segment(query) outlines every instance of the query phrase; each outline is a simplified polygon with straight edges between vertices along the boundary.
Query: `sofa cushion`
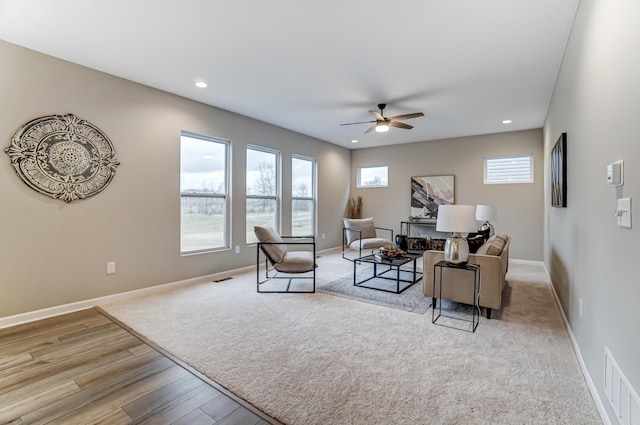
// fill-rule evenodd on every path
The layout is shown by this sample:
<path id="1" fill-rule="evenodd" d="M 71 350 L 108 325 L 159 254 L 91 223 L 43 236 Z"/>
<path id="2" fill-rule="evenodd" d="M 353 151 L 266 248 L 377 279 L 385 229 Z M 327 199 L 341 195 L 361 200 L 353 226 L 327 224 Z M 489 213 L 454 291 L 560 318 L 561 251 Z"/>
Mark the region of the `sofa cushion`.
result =
<path id="1" fill-rule="evenodd" d="M 363 239 L 376 238 L 375 224 L 372 217 L 368 218 L 362 219 L 349 219 L 345 218 L 343 219 L 345 228 L 355 229 L 353 230 L 346 230 L 347 244 L 351 245 L 352 242 L 361 238 Z M 354 230 L 360 230 L 361 233 L 356 231 Z"/>
<path id="2" fill-rule="evenodd" d="M 487 255 L 499 256 L 504 248 L 508 239 L 508 235 L 503 233 L 490 237 L 476 252 L 476 254 Z"/>
<path id="3" fill-rule="evenodd" d="M 254 231 L 259 242 L 265 243 L 284 242 L 278 233 L 269 225 L 265 225 L 261 226 L 254 226 Z M 278 263 L 282 261 L 287 252 L 287 248 L 285 244 L 279 245 L 275 244 L 273 245 L 262 245 L 262 249 L 272 262 L 273 263 Z"/>

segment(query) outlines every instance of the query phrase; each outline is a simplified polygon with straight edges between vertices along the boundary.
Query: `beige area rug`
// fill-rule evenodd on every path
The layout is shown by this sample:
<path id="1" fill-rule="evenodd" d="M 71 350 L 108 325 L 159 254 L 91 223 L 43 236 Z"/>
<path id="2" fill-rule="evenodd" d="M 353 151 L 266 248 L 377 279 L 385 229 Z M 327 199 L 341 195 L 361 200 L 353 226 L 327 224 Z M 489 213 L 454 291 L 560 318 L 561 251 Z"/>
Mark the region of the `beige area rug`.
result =
<path id="1" fill-rule="evenodd" d="M 243 274 L 222 282 L 195 285 L 132 301 L 102 306 L 106 311 L 267 414 L 287 424 L 600 424 L 600 419 L 581 372 L 542 268 L 538 266 L 511 264 L 505 304 L 492 321 L 482 318 L 475 334 L 431 324 L 431 310 L 422 315 L 325 294 L 256 294 L 253 273 Z M 326 255 L 319 259 L 318 280 L 321 285 L 350 272 L 351 264 L 335 255 Z"/>

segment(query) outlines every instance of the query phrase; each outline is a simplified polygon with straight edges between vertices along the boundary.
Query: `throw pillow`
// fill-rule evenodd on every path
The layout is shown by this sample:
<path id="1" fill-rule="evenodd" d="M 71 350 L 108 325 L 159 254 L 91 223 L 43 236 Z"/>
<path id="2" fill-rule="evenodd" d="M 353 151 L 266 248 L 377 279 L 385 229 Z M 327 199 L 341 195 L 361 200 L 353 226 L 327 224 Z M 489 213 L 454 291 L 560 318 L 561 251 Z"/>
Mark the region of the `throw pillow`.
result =
<path id="1" fill-rule="evenodd" d="M 504 248 L 508 239 L 508 235 L 503 233 L 494 236 L 490 238 L 477 250 L 476 254 L 488 255 L 499 256 Z"/>
<path id="2" fill-rule="evenodd" d="M 350 219 L 344 218 L 344 227 L 352 230 L 346 230 L 347 244 L 351 245 L 350 244 L 354 241 L 360 239 L 376 238 L 375 225 L 372 217 L 368 218 L 362 219 Z M 357 230 L 361 232 L 355 231 Z"/>
<path id="3" fill-rule="evenodd" d="M 269 225 L 265 225 L 261 226 L 254 226 L 254 231 L 259 241 L 263 243 L 284 242 L 278 233 Z M 275 244 L 273 245 L 262 245 L 263 250 L 273 263 L 280 263 L 287 251 L 287 248 L 285 244 L 279 245 Z"/>
<path id="4" fill-rule="evenodd" d="M 476 235 L 478 236 L 468 237 L 467 240 L 468 244 L 470 253 L 476 253 L 481 246 L 485 243 L 485 238 L 481 235 Z"/>

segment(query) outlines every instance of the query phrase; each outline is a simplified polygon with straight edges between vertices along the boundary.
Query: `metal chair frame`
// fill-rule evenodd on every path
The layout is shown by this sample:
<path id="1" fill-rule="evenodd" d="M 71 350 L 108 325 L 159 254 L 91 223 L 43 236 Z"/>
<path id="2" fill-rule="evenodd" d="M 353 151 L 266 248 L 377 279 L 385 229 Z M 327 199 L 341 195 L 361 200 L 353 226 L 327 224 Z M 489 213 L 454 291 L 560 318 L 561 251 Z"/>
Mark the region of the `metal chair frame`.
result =
<path id="1" fill-rule="evenodd" d="M 316 266 L 315 262 L 316 256 L 316 247 L 315 236 L 281 236 L 284 242 L 257 242 L 257 259 L 256 263 L 257 279 L 257 293 L 315 293 L 316 285 Z M 299 273 L 305 273 L 312 272 L 312 276 L 278 276 L 279 273 L 288 274 L 297 274 L 295 273 L 277 271 L 274 266 L 277 263 L 270 258 L 263 248 L 264 245 L 302 245 L 312 246 L 312 250 L 314 262 L 314 267 L 310 270 Z M 261 291 L 259 286 L 274 279 L 279 279 L 288 280 L 286 290 L 270 291 L 272 290 Z M 312 279 L 313 284 L 312 291 L 290 290 L 291 284 L 293 279 L 301 279 L 305 280 Z M 261 251 L 264 255 L 265 259 L 265 279 L 260 281 L 260 255 Z M 311 239 L 311 241 L 299 242 L 291 241 L 287 241 L 287 239 Z M 270 272 L 275 272 L 272 276 L 269 275 Z"/>
<path id="2" fill-rule="evenodd" d="M 362 253 L 363 248 L 362 247 L 362 230 L 353 228 L 343 227 L 343 245 L 342 258 L 351 261 L 356 261 L 363 256 Z M 359 244 L 359 252 L 357 258 L 350 258 L 345 255 L 347 251 L 351 250 L 351 246 L 347 243 L 346 231 L 352 231 L 360 233 L 358 238 Z M 386 228 L 380 227 L 373 227 L 377 230 L 389 231 L 391 234 L 390 242 L 391 240 L 393 244 L 394 234 L 393 229 Z M 345 250 L 345 246 L 347 247 Z"/>

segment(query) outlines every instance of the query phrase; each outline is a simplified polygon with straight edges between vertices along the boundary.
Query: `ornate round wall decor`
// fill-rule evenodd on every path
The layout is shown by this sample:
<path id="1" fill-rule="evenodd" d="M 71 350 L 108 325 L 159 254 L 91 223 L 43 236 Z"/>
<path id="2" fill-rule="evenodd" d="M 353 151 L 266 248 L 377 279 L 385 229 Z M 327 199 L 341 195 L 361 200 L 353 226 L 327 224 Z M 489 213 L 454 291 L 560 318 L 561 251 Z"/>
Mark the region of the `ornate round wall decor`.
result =
<path id="1" fill-rule="evenodd" d="M 11 145 L 5 149 L 16 172 L 25 183 L 35 190 L 50 197 L 68 202 L 93 196 L 103 190 L 111 181 L 119 164 L 114 148 L 106 135 L 94 125 L 72 114 L 46 116 L 32 120 L 21 127 L 12 138 Z"/>

